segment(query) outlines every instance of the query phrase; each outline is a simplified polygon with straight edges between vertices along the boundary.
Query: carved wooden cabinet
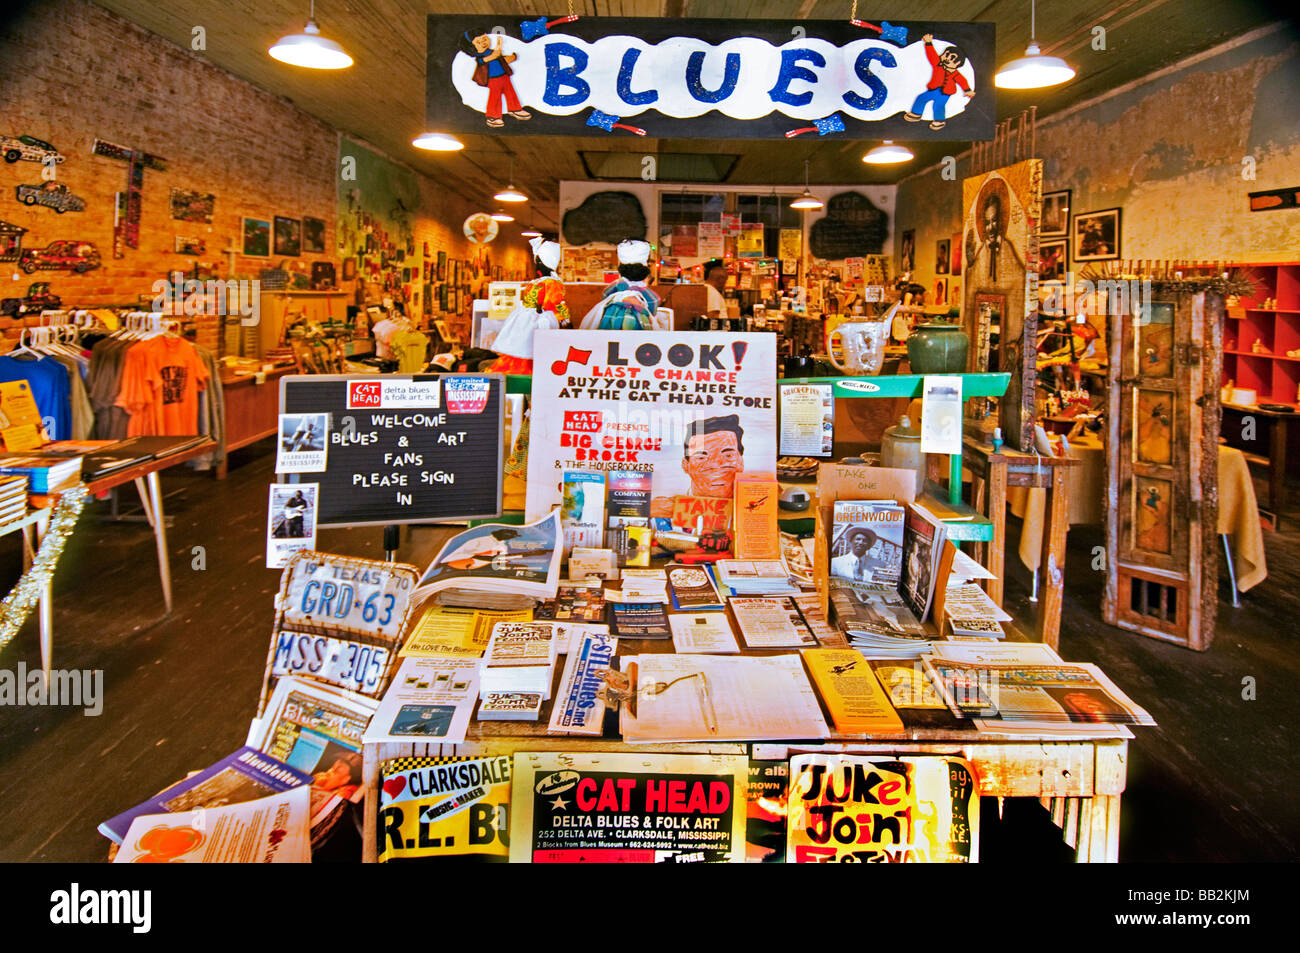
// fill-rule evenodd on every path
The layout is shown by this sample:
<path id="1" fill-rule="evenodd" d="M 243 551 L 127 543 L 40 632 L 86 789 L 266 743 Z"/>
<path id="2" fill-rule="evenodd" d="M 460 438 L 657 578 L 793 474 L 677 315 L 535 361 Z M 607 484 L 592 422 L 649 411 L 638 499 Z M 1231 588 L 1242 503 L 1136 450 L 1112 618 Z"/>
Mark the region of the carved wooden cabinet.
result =
<path id="1" fill-rule="evenodd" d="M 1111 345 L 1108 379 L 1106 532 L 1108 573 L 1102 612 L 1107 623 L 1200 650 L 1207 649 L 1214 635 L 1217 603 L 1217 479 L 1223 298 L 1215 292 L 1193 292 L 1173 283 L 1155 283 L 1146 294 L 1112 298 Z M 1125 307 L 1124 298 L 1137 299 Z"/>

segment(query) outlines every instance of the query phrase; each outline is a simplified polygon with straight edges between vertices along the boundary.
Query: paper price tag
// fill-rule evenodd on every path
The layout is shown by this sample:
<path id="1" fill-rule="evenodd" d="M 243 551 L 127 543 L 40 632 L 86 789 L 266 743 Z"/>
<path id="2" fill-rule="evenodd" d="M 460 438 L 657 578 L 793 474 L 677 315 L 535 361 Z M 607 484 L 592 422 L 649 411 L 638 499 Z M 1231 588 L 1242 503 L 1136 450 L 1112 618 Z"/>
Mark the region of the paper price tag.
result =
<path id="1" fill-rule="evenodd" d="M 958 376 L 932 376 L 926 375 L 923 385 L 921 427 L 921 452 L 926 453 L 958 454 L 962 452 L 962 378 Z"/>

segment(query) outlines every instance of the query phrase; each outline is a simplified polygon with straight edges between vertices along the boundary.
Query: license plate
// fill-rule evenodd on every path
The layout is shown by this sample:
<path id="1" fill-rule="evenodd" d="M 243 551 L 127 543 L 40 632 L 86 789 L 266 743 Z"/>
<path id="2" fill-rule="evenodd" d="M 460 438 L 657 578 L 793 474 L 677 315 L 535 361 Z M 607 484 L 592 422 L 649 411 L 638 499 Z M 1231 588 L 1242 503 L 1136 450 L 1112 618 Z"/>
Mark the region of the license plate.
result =
<path id="1" fill-rule="evenodd" d="M 382 676 L 389 664 L 389 650 L 381 646 L 369 645 L 317 635 L 282 630 L 278 637 L 271 669 L 274 676 L 306 676 L 364 694 L 375 695 L 380 690 Z"/>
<path id="2" fill-rule="evenodd" d="M 306 561 L 295 566 L 285 593 L 284 628 L 312 626 L 370 635 L 394 642 L 400 638 L 412 587 L 411 581 L 406 575 L 372 566 L 365 569 L 327 559 L 318 562 Z"/>

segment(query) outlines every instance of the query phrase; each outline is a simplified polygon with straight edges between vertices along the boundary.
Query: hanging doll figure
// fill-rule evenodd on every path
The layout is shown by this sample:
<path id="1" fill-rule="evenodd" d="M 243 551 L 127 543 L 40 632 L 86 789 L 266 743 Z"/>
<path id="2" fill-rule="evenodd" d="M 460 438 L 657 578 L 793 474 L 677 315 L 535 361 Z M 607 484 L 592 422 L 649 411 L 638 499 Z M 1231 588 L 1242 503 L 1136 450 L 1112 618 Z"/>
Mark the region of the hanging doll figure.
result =
<path id="1" fill-rule="evenodd" d="M 626 330 L 655 330 L 655 317 L 659 304 L 659 298 L 645 283 L 651 272 L 647 264 L 652 247 L 646 241 L 628 240 L 619 244 L 617 250 L 619 279 L 604 289 L 602 299 L 589 311 L 580 324 L 581 329 Z"/>
<path id="2" fill-rule="evenodd" d="M 571 324 L 563 284 L 556 274 L 560 264 L 561 250 L 559 244 L 534 237 L 530 243 L 534 253 L 534 263 L 538 276 L 524 287 L 520 295 L 520 302 L 504 323 L 492 346 L 500 356 L 491 369 L 495 372 L 511 374 L 531 374 L 533 361 L 533 334 L 538 329 L 570 328 Z"/>

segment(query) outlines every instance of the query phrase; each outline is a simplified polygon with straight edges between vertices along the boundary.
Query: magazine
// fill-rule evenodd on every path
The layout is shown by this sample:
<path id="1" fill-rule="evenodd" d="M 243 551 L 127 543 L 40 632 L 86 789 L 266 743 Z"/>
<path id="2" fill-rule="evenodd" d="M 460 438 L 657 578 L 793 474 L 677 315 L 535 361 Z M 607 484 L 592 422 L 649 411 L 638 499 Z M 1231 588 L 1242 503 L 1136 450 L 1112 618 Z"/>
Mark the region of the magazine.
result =
<path id="1" fill-rule="evenodd" d="M 206 769 L 188 777 L 142 803 L 100 824 L 98 831 L 120 845 L 134 819 L 140 815 L 175 813 L 203 808 L 218 807 L 255 800 L 311 783 L 312 777 L 253 748 L 245 746 Z"/>
<path id="2" fill-rule="evenodd" d="M 832 534 L 829 544 L 830 563 L 829 572 L 831 576 L 868 584 L 896 586 L 901 573 L 905 512 L 903 506 L 893 501 L 860 501 L 836 500 L 834 504 Z"/>
<path id="3" fill-rule="evenodd" d="M 561 517 L 565 553 L 570 552 L 574 547 L 593 548 L 601 547 L 604 543 L 605 501 L 605 474 L 597 471 L 565 471 L 563 475 Z"/>
<path id="4" fill-rule="evenodd" d="M 425 571 L 412 595 L 413 605 L 442 590 L 452 588 L 514 593 L 542 599 L 555 599 L 561 572 L 563 541 L 559 511 L 555 510 L 535 522 L 516 526 L 501 524 L 483 524 L 452 536 Z"/>
<path id="5" fill-rule="evenodd" d="M 708 572 L 702 567 L 670 565 L 666 569 L 672 602 L 675 609 L 682 611 L 692 611 L 704 609 L 722 610 L 724 604 Z"/>
<path id="6" fill-rule="evenodd" d="M 648 526 L 650 514 L 652 475 L 651 471 L 617 470 L 608 472 L 608 525 L 611 529 L 624 526 Z"/>
<path id="7" fill-rule="evenodd" d="M 310 794 L 306 786 L 298 786 L 257 800 L 175 813 L 142 814 L 134 818 L 114 859 L 114 863 L 156 862 L 175 863 L 307 863 L 311 858 L 308 821 Z"/>
<path id="8" fill-rule="evenodd" d="M 913 504 L 908 507 L 905 523 L 901 588 L 904 600 L 916 619 L 923 622 L 928 618 L 934 597 L 936 579 L 939 573 L 939 564 L 947 534 L 945 525 L 923 507 Z"/>
<path id="9" fill-rule="evenodd" d="M 815 647 L 817 642 L 794 603 L 788 597 L 770 598 L 733 598 L 728 601 L 747 646 L 756 649 L 790 647 Z"/>

